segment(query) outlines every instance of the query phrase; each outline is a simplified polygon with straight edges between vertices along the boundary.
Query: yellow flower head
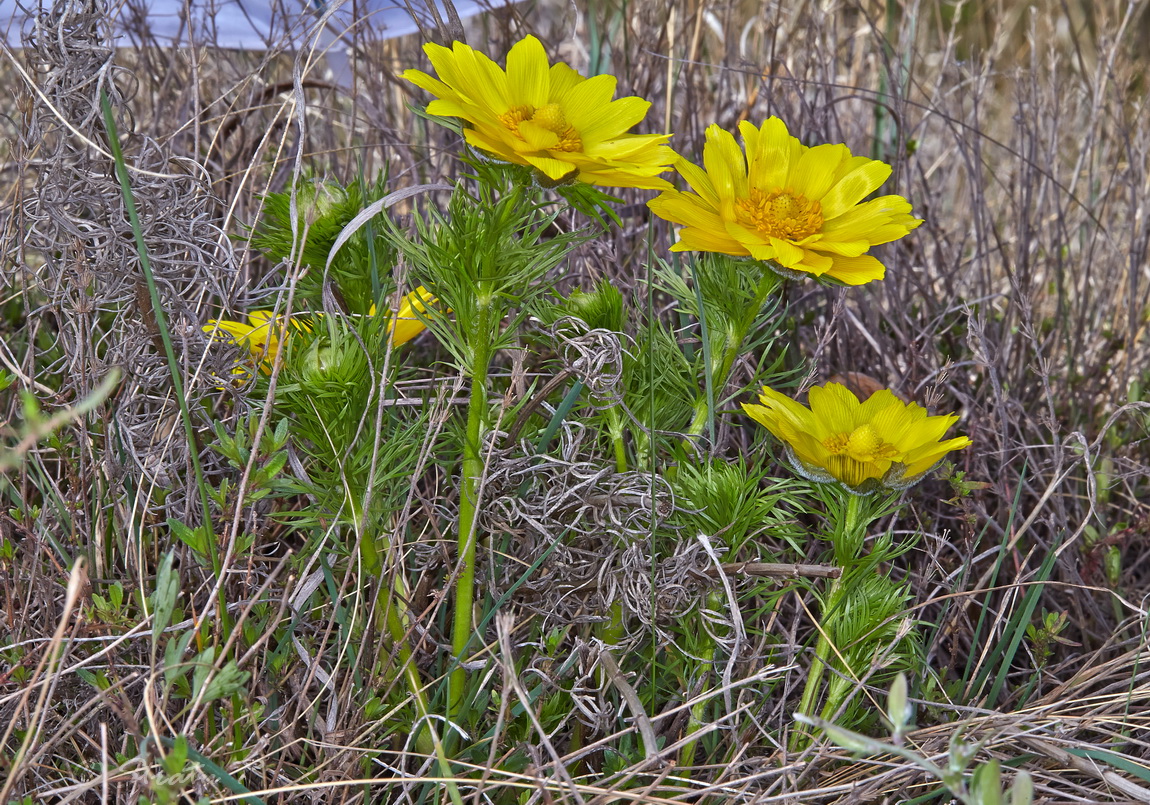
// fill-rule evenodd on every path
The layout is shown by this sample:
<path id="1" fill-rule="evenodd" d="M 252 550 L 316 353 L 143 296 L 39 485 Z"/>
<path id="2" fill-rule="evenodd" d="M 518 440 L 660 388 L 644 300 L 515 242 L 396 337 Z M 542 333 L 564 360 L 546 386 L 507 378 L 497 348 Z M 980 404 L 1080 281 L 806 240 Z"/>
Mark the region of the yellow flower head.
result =
<path id="1" fill-rule="evenodd" d="M 771 116 L 760 129 L 746 121 L 739 125 L 746 151 L 740 149 L 732 134 L 713 124 L 706 132 L 703 169 L 680 157 L 675 166 L 694 192 L 668 190 L 647 203 L 656 215 L 684 227 L 672 250 L 718 252 L 767 262 L 786 276 L 809 275 L 829 277 L 850 286 L 884 278 L 885 267 L 866 252 L 873 246 L 899 239 L 923 222 L 911 215 L 911 204 L 901 196 L 889 195 L 862 202 L 888 178 L 892 168 L 883 162 L 853 155 L 843 143 L 806 147 L 789 134 L 784 122 Z"/>
<path id="2" fill-rule="evenodd" d="M 426 323 L 417 316 L 417 312 L 426 316 L 430 315 L 428 306 L 434 306 L 439 299 L 424 286 L 419 286 L 417 289 L 405 295 L 398 311 L 390 321 L 388 327 L 391 338 L 392 345 L 397 346 L 407 343 L 426 329 Z M 375 315 L 376 309 L 373 304 L 368 314 Z"/>
<path id="3" fill-rule="evenodd" d="M 838 482 L 858 494 L 868 494 L 880 489 L 901 489 L 916 483 L 949 452 L 967 447 L 972 441 L 965 435 L 941 441 L 941 437 L 958 418 L 954 415 L 928 416 L 926 410 L 916 404 L 905 404 L 886 389 L 878 391 L 862 402 L 844 385 L 829 383 L 809 391 L 809 408 L 765 386 L 759 400 L 763 405 L 743 404 L 744 410 L 785 444 L 788 457 L 798 473 L 817 482 Z"/>
<path id="4" fill-rule="evenodd" d="M 665 144 L 671 135 L 636 135 L 627 132 L 644 118 L 651 103 L 633 96 L 613 100 L 617 80 L 608 74 L 585 78 L 565 63 L 550 64 L 540 41 L 529 35 L 509 49 L 505 71 L 484 54 L 456 41 L 451 49 L 430 43 L 423 46 L 439 78 L 412 69 L 401 75 L 438 98 L 426 107 L 429 114 L 465 120 L 465 138 L 470 145 L 502 161 L 532 167 L 550 184 L 578 181 L 598 186 L 664 189 L 672 186 L 658 175 L 668 170 L 676 154 Z"/>
<path id="5" fill-rule="evenodd" d="M 276 318 L 271 311 L 256 310 L 248 315 L 249 324 L 232 320 L 210 320 L 202 329 L 209 334 L 222 333 L 226 341 L 246 348 L 265 374 L 270 373 L 283 337 L 283 325 L 276 322 Z M 294 326 L 301 327 L 299 323 L 293 322 Z"/>
<path id="6" fill-rule="evenodd" d="M 207 333 L 223 335 L 223 340 L 247 349 L 256 363 L 265 374 L 270 373 L 280 346 L 284 339 L 284 326 L 271 311 L 257 310 L 248 315 L 249 323 L 231 320 L 211 320 L 202 328 Z M 415 290 L 405 295 L 398 312 L 390 319 L 388 328 L 393 346 L 399 346 L 411 340 L 426 328 L 425 322 L 417 317 L 416 312 L 427 315 L 429 310 L 439 299 L 422 285 Z M 297 330 L 311 329 L 308 325 L 293 318 L 290 323 Z M 377 313 L 373 304 L 368 315 Z M 237 373 L 244 374 L 242 367 Z"/>

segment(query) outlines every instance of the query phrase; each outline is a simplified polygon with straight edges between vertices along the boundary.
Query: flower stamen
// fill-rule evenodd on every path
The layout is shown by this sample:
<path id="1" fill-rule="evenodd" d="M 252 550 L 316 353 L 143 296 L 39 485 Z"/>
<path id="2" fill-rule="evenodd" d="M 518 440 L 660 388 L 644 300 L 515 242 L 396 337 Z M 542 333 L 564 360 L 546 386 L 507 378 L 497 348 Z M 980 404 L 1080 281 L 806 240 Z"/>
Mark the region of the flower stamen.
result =
<path id="1" fill-rule="evenodd" d="M 526 120 L 531 120 L 534 114 L 534 108 L 529 105 L 510 107 L 507 112 L 498 115 L 498 120 L 509 130 L 522 139 L 519 129 L 519 124 Z"/>
<path id="2" fill-rule="evenodd" d="M 580 152 L 584 147 L 580 136 L 573 126 L 568 125 L 562 109 L 558 104 L 550 103 L 536 109 L 529 105 L 517 106 L 498 116 L 499 121 L 521 140 L 525 140 L 519 129 L 520 124 L 525 121 L 529 121 L 557 135 L 559 142 L 548 150 L 563 152 Z"/>
<path id="3" fill-rule="evenodd" d="M 898 455 L 898 448 L 885 442 L 869 424 L 863 424 L 852 431 L 833 434 L 821 442 L 830 455 L 845 455 L 859 462 L 867 462 L 892 458 Z"/>
<path id="4" fill-rule="evenodd" d="M 792 241 L 799 241 L 818 232 L 824 223 L 820 202 L 783 190 L 777 190 L 769 193 L 757 188 L 752 188 L 748 197 L 737 199 L 734 204 L 736 220 L 745 227 L 755 231 L 767 238 L 774 238 Z"/>

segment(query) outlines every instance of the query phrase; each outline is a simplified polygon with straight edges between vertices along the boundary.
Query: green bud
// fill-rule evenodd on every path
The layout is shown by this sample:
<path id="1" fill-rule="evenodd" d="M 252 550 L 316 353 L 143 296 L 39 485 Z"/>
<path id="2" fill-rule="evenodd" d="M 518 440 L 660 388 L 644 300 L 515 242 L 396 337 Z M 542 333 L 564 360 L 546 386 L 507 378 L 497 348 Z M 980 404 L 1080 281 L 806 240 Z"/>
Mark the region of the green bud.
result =
<path id="1" fill-rule="evenodd" d="M 1113 588 L 1117 588 L 1120 584 L 1122 573 L 1122 560 L 1120 548 L 1115 545 L 1107 546 L 1103 559 L 1103 564 L 1107 583 Z"/>
<path id="2" fill-rule="evenodd" d="M 331 182 L 313 180 L 309 183 L 304 183 L 299 186 L 297 194 L 297 204 L 304 216 L 304 220 L 309 227 L 317 221 L 347 201 L 347 192 L 338 184 Z"/>
<path id="3" fill-rule="evenodd" d="M 1002 805 L 1002 794 L 1000 778 L 1000 767 L 998 759 L 991 759 L 985 764 L 977 768 L 973 776 L 972 792 L 975 801 L 981 805 Z"/>
<path id="4" fill-rule="evenodd" d="M 893 681 L 888 696 L 887 715 L 896 734 L 901 733 L 910 721 L 911 715 L 911 708 L 908 699 L 908 687 L 905 674 L 900 671 Z"/>
<path id="5" fill-rule="evenodd" d="M 567 299 L 566 304 L 571 313 L 584 321 L 591 329 L 604 329 L 620 333 L 624 328 L 625 318 L 622 293 L 613 285 L 605 279 L 599 282 L 594 290 L 590 293 L 579 290 L 573 291 Z"/>
<path id="6" fill-rule="evenodd" d="M 1009 796 L 1009 801 L 1010 805 L 1030 805 L 1033 801 L 1033 782 L 1029 773 L 1024 770 L 1020 770 L 1015 775 Z"/>
<path id="7" fill-rule="evenodd" d="M 336 349 L 330 346 L 322 346 L 317 340 L 307 351 L 301 360 L 301 373 L 305 379 L 315 382 L 324 380 L 332 369 L 339 365 L 339 355 Z"/>

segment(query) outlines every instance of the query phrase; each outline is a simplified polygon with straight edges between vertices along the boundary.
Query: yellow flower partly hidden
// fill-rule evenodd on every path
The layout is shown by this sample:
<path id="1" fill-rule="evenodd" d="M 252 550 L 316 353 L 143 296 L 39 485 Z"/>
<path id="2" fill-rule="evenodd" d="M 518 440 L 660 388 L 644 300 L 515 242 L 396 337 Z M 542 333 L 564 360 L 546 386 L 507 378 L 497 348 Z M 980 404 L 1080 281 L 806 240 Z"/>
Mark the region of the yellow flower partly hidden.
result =
<path id="1" fill-rule="evenodd" d="M 718 252 L 767 262 L 786 276 L 810 275 L 829 277 L 850 286 L 884 278 L 885 266 L 867 252 L 873 246 L 899 239 L 923 222 L 911 215 L 911 204 L 901 196 L 887 195 L 863 202 L 864 198 L 882 185 L 892 172 L 887 163 L 853 155 L 843 143 L 806 147 L 789 134 L 784 122 L 771 116 L 759 129 L 747 121 L 739 125 L 746 151 L 740 149 L 733 135 L 714 124 L 707 129 L 702 168 L 680 157 L 675 166 L 694 192 L 668 190 L 647 203 L 655 214 L 684 228 L 672 250 Z"/>
<path id="2" fill-rule="evenodd" d="M 248 323 L 231 320 L 211 320 L 201 329 L 210 334 L 222 334 L 224 340 L 247 349 L 265 374 L 270 373 L 283 337 L 283 324 L 276 321 L 277 317 L 270 311 L 258 310 L 248 314 Z M 304 326 L 293 320 L 293 326 L 299 328 Z M 240 368 L 239 373 L 245 373 Z"/>
<path id="3" fill-rule="evenodd" d="M 257 310 L 248 315 L 248 323 L 231 320 L 210 320 L 203 328 L 204 332 L 222 334 L 226 341 L 246 348 L 264 373 L 269 375 L 280 345 L 284 341 L 283 323 L 271 311 Z M 392 337 L 392 346 L 398 346 L 411 340 L 426 328 L 424 322 L 417 317 L 415 311 L 426 315 L 428 311 L 438 300 L 426 287 L 420 286 L 405 296 L 398 312 L 389 322 L 388 330 Z M 290 325 L 297 330 L 310 329 L 307 324 L 293 318 Z M 370 315 L 375 315 L 376 309 L 374 305 L 370 308 Z"/>
<path id="4" fill-rule="evenodd" d="M 429 306 L 434 306 L 439 299 L 424 286 L 419 286 L 416 290 L 405 295 L 398 311 L 389 323 L 389 332 L 392 337 L 392 346 L 399 346 L 411 340 L 426 329 L 424 321 L 419 318 L 416 313 L 429 316 Z M 376 308 L 374 304 L 370 308 L 369 315 L 375 315 Z"/>
<path id="5" fill-rule="evenodd" d="M 429 43 L 423 47 L 437 73 L 438 79 L 418 70 L 407 70 L 401 75 L 438 98 L 427 105 L 428 114 L 460 118 L 466 123 L 464 134 L 468 144 L 500 160 L 533 168 L 551 185 L 577 181 L 599 186 L 665 189 L 672 186 L 658 175 L 668 170 L 676 155 L 666 144 L 670 134 L 640 135 L 627 133 L 645 117 L 651 103 L 635 96 L 615 99 L 616 78 L 605 74 L 586 79 L 565 63 L 550 64 L 541 42 L 529 35 L 509 49 L 505 71 L 484 54 L 456 41 L 451 49 Z"/>
<path id="6" fill-rule="evenodd" d="M 862 402 L 844 385 L 829 383 L 809 391 L 809 408 L 774 390 L 764 386 L 759 405 L 743 404 L 744 410 L 785 444 L 788 457 L 798 473 L 817 482 L 837 481 L 856 493 L 865 494 L 881 489 L 900 489 L 914 484 L 938 464 L 948 452 L 968 447 L 972 441 L 965 435 L 941 441 L 943 435 L 958 418 L 954 415 L 929 416 L 926 410 L 914 403 L 905 404 L 886 389 L 878 391 Z"/>

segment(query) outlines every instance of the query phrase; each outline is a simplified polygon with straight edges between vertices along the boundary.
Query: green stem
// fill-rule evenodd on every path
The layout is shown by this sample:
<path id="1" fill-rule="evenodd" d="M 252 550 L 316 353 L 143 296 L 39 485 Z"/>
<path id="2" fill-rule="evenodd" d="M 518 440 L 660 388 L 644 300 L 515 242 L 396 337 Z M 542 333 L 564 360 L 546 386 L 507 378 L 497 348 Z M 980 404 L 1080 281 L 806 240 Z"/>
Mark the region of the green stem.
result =
<path id="1" fill-rule="evenodd" d="M 414 701 L 417 712 L 423 725 L 416 737 L 416 747 L 419 752 L 430 756 L 436 749 L 429 731 L 427 718 L 429 711 L 424 692 L 424 686 L 417 667 L 413 660 L 413 656 L 408 640 L 408 629 L 406 612 L 400 612 L 401 598 L 383 578 L 380 585 L 379 596 L 388 635 L 396 650 L 399 667 Z M 401 581 L 397 578 L 393 584 L 400 585 Z"/>
<path id="2" fill-rule="evenodd" d="M 780 281 L 777 275 L 764 268 L 763 273 L 756 291 L 755 299 L 747 309 L 743 318 L 735 324 L 729 333 L 721 355 L 710 376 L 710 383 L 715 401 L 721 400 L 735 362 L 741 353 L 746 337 L 754 326 L 767 296 L 777 288 Z M 695 404 L 695 415 L 687 431 L 688 440 L 701 435 L 710 417 L 710 406 L 708 395 L 704 393 Z"/>
<path id="3" fill-rule="evenodd" d="M 612 408 L 607 410 L 608 422 L 608 429 L 613 446 L 616 463 L 616 471 L 621 474 L 627 471 L 628 466 L 623 435 L 623 429 L 621 419 L 617 408 Z"/>
<path id="4" fill-rule="evenodd" d="M 369 525 L 358 534 L 358 548 L 364 571 L 370 576 L 378 576 L 382 567 L 382 559 L 379 553 L 377 543 L 378 539 L 376 529 Z M 351 523 L 358 525 L 364 523 L 362 504 L 364 496 L 353 492 L 349 489 L 345 496 L 346 504 L 351 516 Z"/>
<path id="5" fill-rule="evenodd" d="M 476 318 L 471 331 L 471 370 L 472 380 L 462 464 L 457 552 L 459 572 L 455 587 L 455 602 L 452 645 L 455 667 L 451 670 L 448 681 L 448 717 L 453 720 L 459 715 L 466 686 L 466 672 L 462 665 L 473 631 L 473 608 L 476 548 L 478 540 L 477 524 L 479 488 L 484 469 L 481 440 L 487 409 L 486 385 L 491 355 L 491 318 L 495 297 L 485 282 L 480 282 L 477 297 Z"/>
<path id="6" fill-rule="evenodd" d="M 864 497 L 844 490 L 843 494 L 846 499 L 846 507 L 841 520 L 841 526 L 837 528 L 833 545 L 836 563 L 843 566 L 853 563 L 858 557 L 862 549 L 865 539 L 865 531 L 871 520 L 863 520 L 863 505 Z"/>
<path id="7" fill-rule="evenodd" d="M 704 674 L 709 674 L 716 653 L 716 643 L 712 635 L 704 631 L 701 639 L 703 644 L 700 648 L 699 655 L 702 660 L 697 666 L 702 669 Z M 700 697 L 699 701 L 692 706 L 688 722 L 685 731 L 688 736 L 693 735 L 703 726 L 706 706 L 708 699 Z M 698 740 L 691 740 L 680 749 L 677 765 L 678 769 L 690 769 L 694 763 L 698 744 Z M 723 608 L 724 602 L 717 592 L 710 592 L 707 597 L 707 607 L 715 609 Z"/>
<path id="8" fill-rule="evenodd" d="M 710 418 L 711 406 L 708 400 L 708 395 L 705 393 L 697 399 L 694 408 L 695 414 L 687 431 L 688 437 L 684 442 L 685 445 L 691 443 L 694 438 L 700 436 L 703 432 Z"/>
<path id="9" fill-rule="evenodd" d="M 599 636 L 603 643 L 609 647 L 617 646 L 622 640 L 625 634 L 621 599 L 615 598 L 610 607 L 610 620 L 605 624 L 600 623 Z"/>
<path id="10" fill-rule="evenodd" d="M 152 268 L 137 209 L 110 102 L 102 89 L 100 99 L 109 146 L 113 155 L 115 171 L 134 238 L 148 293 L 149 304 L 161 341 L 173 386 L 173 395 L 179 409 L 199 498 L 204 527 L 213 536 L 208 542 L 213 570 L 217 579 L 223 575 L 223 567 L 218 542 L 214 535 L 208 489 L 199 457 L 200 450 L 183 385 L 182 378 L 171 337 L 166 315 Z M 217 595 L 219 634 L 228 634 L 233 626 L 228 612 L 224 586 L 220 584 Z"/>
<path id="11" fill-rule="evenodd" d="M 452 779 L 454 775 L 442 743 L 431 727 L 430 712 L 424 692 L 424 685 L 408 642 L 410 627 L 405 609 L 401 611 L 402 602 L 406 594 L 402 579 L 396 570 L 394 588 L 384 579 L 381 583 L 379 594 L 385 615 L 386 627 L 392 642 L 397 648 L 400 667 L 415 705 L 421 725 L 415 739 L 416 751 L 426 756 L 435 756 L 442 776 L 447 782 L 448 793 L 453 805 L 462 805 L 462 799 L 457 787 Z"/>
<path id="12" fill-rule="evenodd" d="M 839 608 L 844 590 L 841 577 L 834 581 L 827 595 L 826 604 L 821 615 L 822 622 L 811 665 L 799 704 L 798 713 L 809 717 L 814 715 L 816 704 L 821 688 L 821 681 L 829 661 L 835 635 L 831 633 L 831 623 L 828 615 Z M 862 546 L 862 539 L 854 539 L 860 529 L 865 529 L 867 523 L 862 521 L 862 496 L 844 492 L 846 499 L 845 510 L 840 509 L 841 519 L 836 530 L 842 536 L 836 540 L 836 548 L 843 543 Z M 791 752 L 801 752 L 810 744 L 812 737 L 809 726 L 804 724 L 796 727 L 791 736 L 790 747 Z M 841 565 L 857 557 L 838 556 L 836 549 L 836 558 Z"/>
<path id="13" fill-rule="evenodd" d="M 809 670 L 797 713 L 808 716 L 814 714 L 817 698 L 821 688 L 821 681 L 831 650 L 831 637 L 824 626 L 820 629 L 814 656 Z M 790 748 L 791 752 L 802 752 L 811 742 L 810 727 L 805 724 L 799 724 L 791 734 Z M 834 581 L 827 597 L 827 604 L 822 614 L 825 622 L 827 613 L 832 611 L 838 602 L 841 582 L 841 578 Z"/>
<path id="14" fill-rule="evenodd" d="M 621 598 L 617 597 L 610 603 L 609 614 L 609 620 L 605 622 L 599 622 L 594 625 L 595 633 L 604 646 L 611 648 L 618 646 L 623 640 L 625 635 L 625 628 L 624 617 Z M 603 685 L 609 686 L 605 670 L 600 665 L 600 680 Z"/>

